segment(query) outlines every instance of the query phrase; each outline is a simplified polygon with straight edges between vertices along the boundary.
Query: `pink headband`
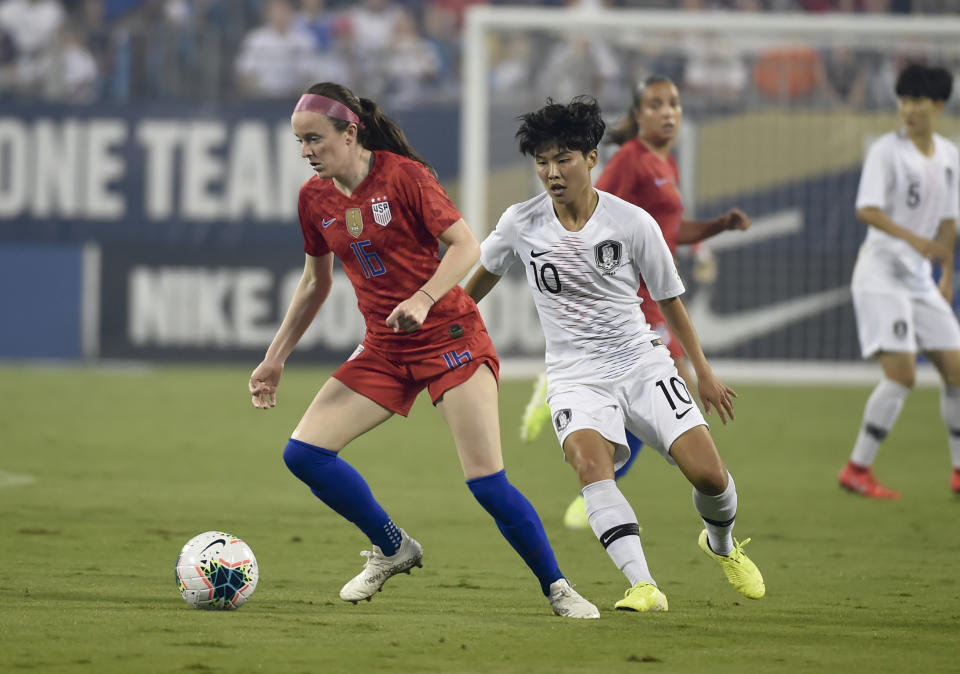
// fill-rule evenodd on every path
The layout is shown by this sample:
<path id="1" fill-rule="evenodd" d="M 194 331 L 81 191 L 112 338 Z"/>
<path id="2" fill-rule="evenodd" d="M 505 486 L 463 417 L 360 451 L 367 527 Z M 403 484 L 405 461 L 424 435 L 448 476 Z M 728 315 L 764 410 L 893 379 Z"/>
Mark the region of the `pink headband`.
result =
<path id="1" fill-rule="evenodd" d="M 320 113 L 332 118 L 355 123 L 361 128 L 365 128 L 357 114 L 338 101 L 321 95 L 307 93 L 302 95 L 295 107 L 294 112 L 305 110 Z"/>

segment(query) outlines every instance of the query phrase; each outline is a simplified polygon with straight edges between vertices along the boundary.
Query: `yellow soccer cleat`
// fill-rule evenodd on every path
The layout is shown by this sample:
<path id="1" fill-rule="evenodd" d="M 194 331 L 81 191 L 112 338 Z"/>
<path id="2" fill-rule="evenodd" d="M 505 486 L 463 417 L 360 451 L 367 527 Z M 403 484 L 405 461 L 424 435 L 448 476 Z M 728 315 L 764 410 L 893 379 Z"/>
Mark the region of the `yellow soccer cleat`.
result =
<path id="1" fill-rule="evenodd" d="M 698 545 L 705 553 L 719 564 L 733 587 L 745 597 L 753 599 L 761 599 L 765 594 L 765 586 L 761 573 L 754 563 L 743 553 L 743 547 L 750 542 L 749 538 L 739 543 L 734 538 L 735 546 L 728 556 L 719 555 L 710 550 L 707 533 L 705 528 L 699 536 Z"/>
<path id="2" fill-rule="evenodd" d="M 545 373 L 541 373 L 534 385 L 534 392 L 526 407 L 523 415 L 520 435 L 523 442 L 530 443 L 536 440 L 543 428 L 551 420 L 551 412 L 546 400 L 547 386 L 547 381 Z"/>
<path id="3" fill-rule="evenodd" d="M 615 609 L 639 612 L 655 612 L 660 611 L 664 612 L 668 610 L 668 602 L 666 596 L 654 585 L 641 581 L 626 591 L 624 598 L 615 603 Z"/>
<path id="4" fill-rule="evenodd" d="M 563 520 L 564 526 L 569 529 L 587 529 L 590 525 L 586 514 L 584 496 L 578 495 L 570 504 L 565 512 Z"/>

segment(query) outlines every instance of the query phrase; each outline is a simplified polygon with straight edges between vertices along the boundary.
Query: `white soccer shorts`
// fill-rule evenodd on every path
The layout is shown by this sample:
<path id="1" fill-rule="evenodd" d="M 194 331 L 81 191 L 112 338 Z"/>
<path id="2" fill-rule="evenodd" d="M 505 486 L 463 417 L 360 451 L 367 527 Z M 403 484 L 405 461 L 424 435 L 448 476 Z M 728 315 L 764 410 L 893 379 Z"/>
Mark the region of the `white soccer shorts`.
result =
<path id="1" fill-rule="evenodd" d="M 615 445 L 614 468 L 619 469 L 631 455 L 624 430 L 628 430 L 645 443 L 657 450 L 671 465 L 676 463 L 669 454 L 669 449 L 678 437 L 694 427 L 707 424 L 700 410 L 677 370 L 667 348 L 658 346 L 643 355 L 633 369 L 617 379 L 577 384 L 562 383 L 550 396 L 549 400 L 554 430 L 562 447 L 567 436 L 578 430 L 593 429 Z"/>
<path id="2" fill-rule="evenodd" d="M 932 286 L 926 293 L 920 295 L 907 292 L 876 292 L 853 287 L 852 294 L 861 349 L 863 358 L 870 358 L 879 352 L 907 352 L 953 350 L 960 349 L 960 325 L 952 309 L 936 287 Z"/>

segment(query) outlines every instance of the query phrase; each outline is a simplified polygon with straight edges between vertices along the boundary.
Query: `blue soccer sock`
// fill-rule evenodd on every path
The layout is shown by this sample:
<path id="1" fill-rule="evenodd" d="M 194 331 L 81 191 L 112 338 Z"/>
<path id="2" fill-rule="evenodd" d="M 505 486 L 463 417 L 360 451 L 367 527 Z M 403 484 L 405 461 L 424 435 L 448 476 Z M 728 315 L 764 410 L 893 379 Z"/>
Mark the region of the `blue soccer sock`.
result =
<path id="1" fill-rule="evenodd" d="M 490 475 L 467 480 L 467 484 L 476 499 L 493 518 L 502 534 L 517 552 L 539 580 L 543 594 L 548 596 L 550 584 L 563 577 L 539 517 L 532 505 L 506 478 L 505 470 Z"/>
<path id="2" fill-rule="evenodd" d="M 336 512 L 360 528 L 373 544 L 378 546 L 384 555 L 389 556 L 395 554 L 401 542 L 401 532 L 374 498 L 368 484 L 356 469 L 339 457 L 338 453 L 290 438 L 285 448 L 283 456 L 285 463 L 294 475 L 309 486 L 314 495 Z"/>
<path id="3" fill-rule="evenodd" d="M 621 479 L 630 469 L 633 463 L 641 451 L 643 446 L 643 442 L 631 433 L 625 430 L 628 445 L 631 451 L 630 456 L 623 466 L 616 470 L 614 476 L 615 480 Z"/>

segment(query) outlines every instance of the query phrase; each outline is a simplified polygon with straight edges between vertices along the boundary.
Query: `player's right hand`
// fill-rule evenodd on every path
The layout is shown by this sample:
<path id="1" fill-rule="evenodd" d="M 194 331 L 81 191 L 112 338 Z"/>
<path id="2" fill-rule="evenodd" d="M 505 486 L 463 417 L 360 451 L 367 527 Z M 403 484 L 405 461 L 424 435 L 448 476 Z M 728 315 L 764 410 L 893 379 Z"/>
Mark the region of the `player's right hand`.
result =
<path id="1" fill-rule="evenodd" d="M 250 376 L 249 389 L 254 407 L 260 409 L 268 409 L 276 406 L 276 393 L 283 369 L 283 362 L 264 361 L 258 365 Z"/>
<path id="2" fill-rule="evenodd" d="M 741 210 L 735 207 L 722 216 L 725 218 L 725 228 L 729 230 L 739 230 L 744 231 L 750 228 L 751 224 L 749 216 Z"/>

